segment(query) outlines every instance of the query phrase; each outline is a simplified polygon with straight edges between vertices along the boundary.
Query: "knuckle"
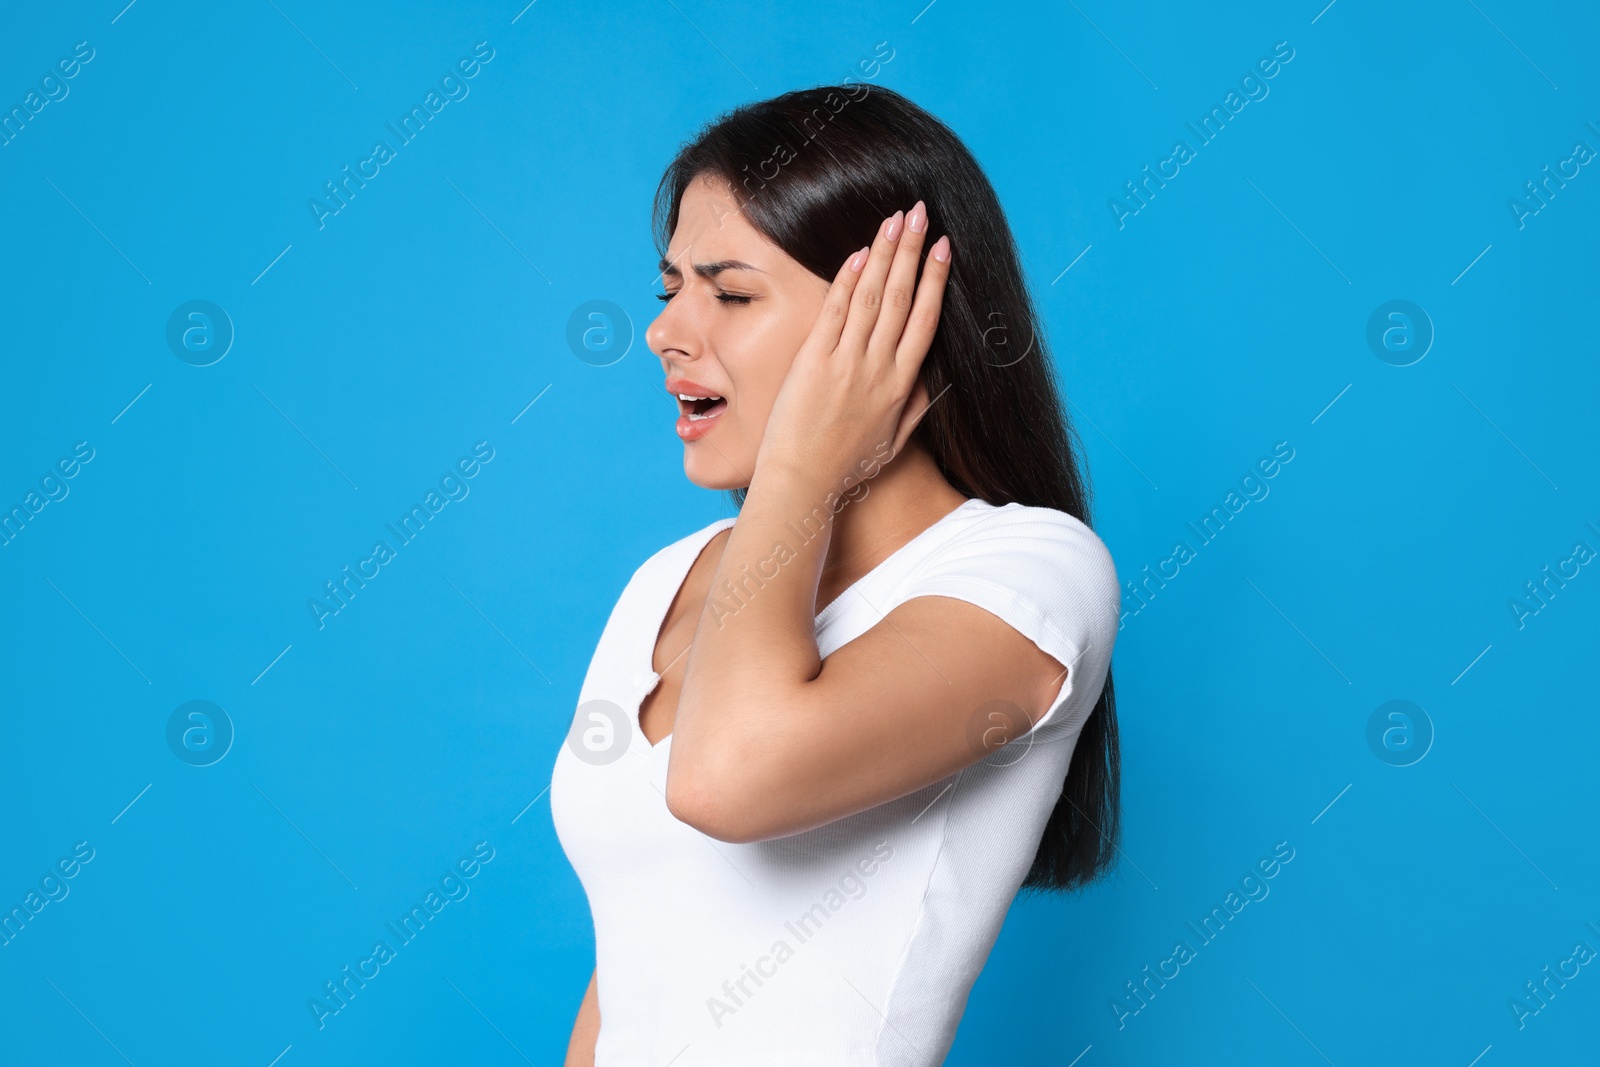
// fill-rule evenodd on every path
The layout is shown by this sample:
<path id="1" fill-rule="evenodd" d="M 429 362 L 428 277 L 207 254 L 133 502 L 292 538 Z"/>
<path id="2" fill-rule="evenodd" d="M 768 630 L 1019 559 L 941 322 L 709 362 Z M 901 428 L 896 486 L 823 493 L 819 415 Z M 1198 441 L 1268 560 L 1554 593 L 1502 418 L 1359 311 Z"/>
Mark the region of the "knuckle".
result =
<path id="1" fill-rule="evenodd" d="M 891 286 L 885 294 L 885 305 L 894 311 L 904 311 L 911 306 L 913 295 L 910 289 L 904 286 Z"/>
<path id="2" fill-rule="evenodd" d="M 876 310 L 882 305 L 883 299 L 883 294 L 871 288 L 863 289 L 859 294 L 862 307 L 867 310 Z"/>

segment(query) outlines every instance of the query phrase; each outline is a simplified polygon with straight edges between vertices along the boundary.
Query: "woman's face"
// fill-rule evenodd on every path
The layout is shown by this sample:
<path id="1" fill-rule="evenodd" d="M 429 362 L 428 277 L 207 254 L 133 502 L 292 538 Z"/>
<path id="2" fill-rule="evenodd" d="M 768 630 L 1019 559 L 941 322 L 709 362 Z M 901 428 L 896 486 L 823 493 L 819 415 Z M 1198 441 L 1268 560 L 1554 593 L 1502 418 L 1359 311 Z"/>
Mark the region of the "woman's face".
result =
<path id="1" fill-rule="evenodd" d="M 713 489 L 747 488 L 769 415 L 785 375 L 821 309 L 830 282 L 816 276 L 754 229 L 739 210 L 728 184 L 703 176 L 686 188 L 661 274 L 668 301 L 646 332 L 647 346 L 662 360 L 666 390 L 676 398 L 679 411 L 677 432 L 684 445 L 684 472 L 695 485 Z"/>

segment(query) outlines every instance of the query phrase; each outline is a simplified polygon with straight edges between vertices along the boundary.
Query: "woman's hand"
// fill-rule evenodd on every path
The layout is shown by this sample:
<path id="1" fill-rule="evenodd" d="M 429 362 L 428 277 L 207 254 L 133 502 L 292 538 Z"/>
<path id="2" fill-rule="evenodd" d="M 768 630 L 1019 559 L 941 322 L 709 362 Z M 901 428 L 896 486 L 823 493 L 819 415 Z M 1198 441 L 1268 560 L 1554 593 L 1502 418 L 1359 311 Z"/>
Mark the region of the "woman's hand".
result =
<path id="1" fill-rule="evenodd" d="M 850 258 L 835 277 L 812 331 L 797 354 L 776 399 L 757 457 L 757 471 L 774 464 L 822 492 L 876 473 L 878 464 L 899 453 L 931 403 L 918 380 L 919 370 L 935 335 L 949 271 L 950 242 L 943 236 L 931 248 L 919 282 L 917 275 L 927 228 L 926 206 L 920 200 L 908 213 L 898 212 L 882 224 L 873 243 Z"/>

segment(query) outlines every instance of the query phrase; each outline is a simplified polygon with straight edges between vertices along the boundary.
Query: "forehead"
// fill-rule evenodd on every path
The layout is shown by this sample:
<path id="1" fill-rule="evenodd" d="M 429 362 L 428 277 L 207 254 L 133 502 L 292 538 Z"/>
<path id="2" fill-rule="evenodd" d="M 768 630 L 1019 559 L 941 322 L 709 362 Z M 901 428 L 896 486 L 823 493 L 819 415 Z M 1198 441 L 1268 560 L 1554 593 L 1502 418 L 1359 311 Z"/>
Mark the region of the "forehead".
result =
<path id="1" fill-rule="evenodd" d="M 695 262 L 729 259 L 740 259 L 755 263 L 757 256 L 767 259 L 784 254 L 749 223 L 743 214 L 729 184 L 721 179 L 703 176 L 697 178 L 686 188 L 679 205 L 677 224 L 669 242 L 668 259 L 675 260 L 688 251 Z"/>

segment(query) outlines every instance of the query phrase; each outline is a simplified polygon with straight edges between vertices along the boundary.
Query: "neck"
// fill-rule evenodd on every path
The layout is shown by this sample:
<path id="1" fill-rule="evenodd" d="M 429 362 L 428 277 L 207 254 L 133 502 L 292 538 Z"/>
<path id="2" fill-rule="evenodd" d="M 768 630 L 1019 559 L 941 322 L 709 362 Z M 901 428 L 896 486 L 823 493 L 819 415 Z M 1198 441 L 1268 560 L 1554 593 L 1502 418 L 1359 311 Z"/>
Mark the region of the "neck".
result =
<path id="1" fill-rule="evenodd" d="M 819 583 L 817 605 L 822 607 L 903 545 L 963 503 L 966 497 L 946 481 L 931 456 L 920 444 L 911 444 L 865 484 L 865 493 L 844 506 L 836 517 Z"/>

